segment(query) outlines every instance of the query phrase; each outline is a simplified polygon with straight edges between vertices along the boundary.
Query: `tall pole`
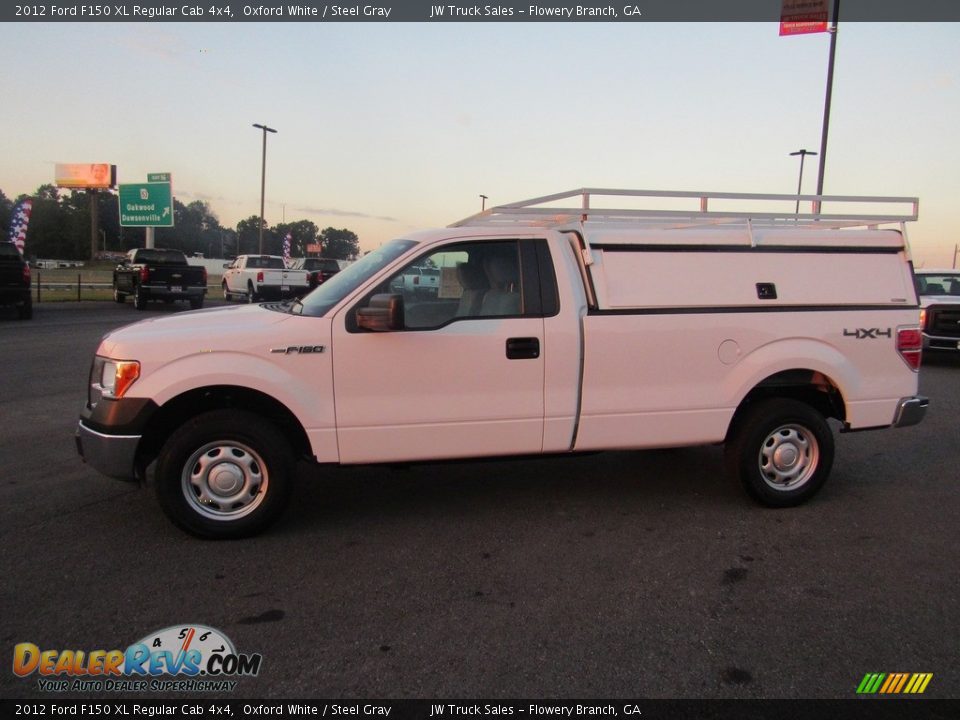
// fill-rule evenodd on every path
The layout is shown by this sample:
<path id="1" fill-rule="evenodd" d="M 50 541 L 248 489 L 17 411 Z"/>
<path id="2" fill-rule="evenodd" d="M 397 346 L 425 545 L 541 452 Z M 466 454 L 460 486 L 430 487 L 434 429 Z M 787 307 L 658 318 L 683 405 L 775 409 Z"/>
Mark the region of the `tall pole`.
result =
<path id="1" fill-rule="evenodd" d="M 797 192 L 798 198 L 797 198 L 795 214 L 799 215 L 799 205 L 800 201 L 799 197 L 802 193 L 802 181 L 805 156 L 808 155 L 817 155 L 816 152 L 803 149 L 790 153 L 791 156 L 795 156 L 799 155 L 801 157 L 800 166 L 798 186 Z"/>
<path id="2" fill-rule="evenodd" d="M 253 127 L 263 130 L 262 153 L 261 193 L 260 216 L 260 221 L 258 230 L 259 240 L 259 253 L 263 255 L 263 234 L 264 216 L 265 194 L 265 175 L 266 153 L 266 142 L 267 132 L 276 133 L 276 130 L 265 125 L 254 123 Z"/>
<path id="3" fill-rule="evenodd" d="M 830 114 L 836 49 L 839 21 L 840 0 L 834 0 L 832 22 L 828 67 L 827 82 L 823 118 L 819 167 L 817 189 L 818 196 L 823 194 L 824 179 Z M 819 200 L 815 202 L 815 212 L 819 214 L 821 204 Z"/>
<path id="4" fill-rule="evenodd" d="M 97 194 L 99 190 L 93 189 L 89 189 L 88 193 L 90 200 L 91 234 L 91 261 L 97 253 L 97 246 L 99 223 L 99 206 Z"/>
<path id="5" fill-rule="evenodd" d="M 485 205 L 486 201 L 489 197 L 484 194 L 480 194 L 479 197 L 481 198 L 482 204 L 481 211 L 485 211 Z"/>

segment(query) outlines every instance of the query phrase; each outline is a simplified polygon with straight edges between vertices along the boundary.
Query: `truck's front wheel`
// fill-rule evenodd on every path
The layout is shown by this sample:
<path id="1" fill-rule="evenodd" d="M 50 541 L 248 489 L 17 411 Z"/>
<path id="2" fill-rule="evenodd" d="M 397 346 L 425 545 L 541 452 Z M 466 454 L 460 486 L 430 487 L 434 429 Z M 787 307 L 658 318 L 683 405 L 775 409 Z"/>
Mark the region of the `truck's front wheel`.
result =
<path id="1" fill-rule="evenodd" d="M 281 514 L 289 498 L 293 471 L 292 450 L 279 430 L 259 416 L 240 410 L 215 410 L 195 417 L 175 432 L 163 447 L 156 468 L 156 492 L 162 508 L 174 523 L 194 535 L 214 539 L 238 538 L 253 535 L 263 530 Z"/>
<path id="2" fill-rule="evenodd" d="M 759 401 L 744 410 L 737 420 L 726 448 L 727 464 L 731 473 L 739 478 L 747 492 L 758 502 L 769 507 L 788 507 L 802 504 L 819 490 L 829 475 L 834 455 L 834 441 L 832 432 L 824 417 L 807 404 L 792 399 L 774 398 Z"/>

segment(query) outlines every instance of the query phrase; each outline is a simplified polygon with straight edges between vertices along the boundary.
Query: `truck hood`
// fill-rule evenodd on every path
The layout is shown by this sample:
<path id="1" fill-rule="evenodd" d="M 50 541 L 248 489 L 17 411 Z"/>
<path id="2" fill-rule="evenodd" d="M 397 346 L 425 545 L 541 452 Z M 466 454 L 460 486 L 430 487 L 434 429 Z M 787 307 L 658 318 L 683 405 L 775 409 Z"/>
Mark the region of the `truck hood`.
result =
<path id="1" fill-rule="evenodd" d="M 286 313 L 272 310 L 259 305 L 241 305 L 172 314 L 143 320 L 110 332 L 103 337 L 97 354 L 118 359 L 140 359 L 147 356 L 154 360 L 205 352 L 252 350 L 271 340 L 275 334 L 268 330 L 295 317 Z"/>

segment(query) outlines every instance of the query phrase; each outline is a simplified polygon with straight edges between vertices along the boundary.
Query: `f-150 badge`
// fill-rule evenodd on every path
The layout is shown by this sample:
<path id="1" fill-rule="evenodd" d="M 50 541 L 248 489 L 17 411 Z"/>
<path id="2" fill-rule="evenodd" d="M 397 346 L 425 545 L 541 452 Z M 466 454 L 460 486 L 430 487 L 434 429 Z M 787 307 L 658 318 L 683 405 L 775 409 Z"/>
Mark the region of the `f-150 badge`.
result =
<path id="1" fill-rule="evenodd" d="M 325 346 L 321 345 L 315 345 L 313 346 L 290 346 L 283 348 L 274 348 L 270 350 L 271 353 L 280 354 L 319 354 L 325 352 Z"/>

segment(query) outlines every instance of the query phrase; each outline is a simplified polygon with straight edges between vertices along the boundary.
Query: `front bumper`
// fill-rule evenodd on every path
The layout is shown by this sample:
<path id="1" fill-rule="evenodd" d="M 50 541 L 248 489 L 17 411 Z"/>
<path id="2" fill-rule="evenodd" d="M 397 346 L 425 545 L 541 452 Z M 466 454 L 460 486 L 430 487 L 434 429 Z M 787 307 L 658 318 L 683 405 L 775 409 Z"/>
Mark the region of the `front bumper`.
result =
<path id="1" fill-rule="evenodd" d="M 81 419 L 78 425 L 75 437 L 78 452 L 83 460 L 101 473 L 112 478 L 124 480 L 136 480 L 136 452 L 141 439 L 141 435 L 109 435 L 98 432 L 86 426 Z"/>
<path id="2" fill-rule="evenodd" d="M 911 396 L 913 397 L 902 398 L 898 405 L 893 424 L 896 427 L 906 427 L 918 424 L 922 421 L 929 405 L 929 401 L 927 397 L 921 396 Z"/>

